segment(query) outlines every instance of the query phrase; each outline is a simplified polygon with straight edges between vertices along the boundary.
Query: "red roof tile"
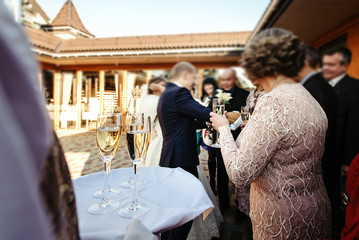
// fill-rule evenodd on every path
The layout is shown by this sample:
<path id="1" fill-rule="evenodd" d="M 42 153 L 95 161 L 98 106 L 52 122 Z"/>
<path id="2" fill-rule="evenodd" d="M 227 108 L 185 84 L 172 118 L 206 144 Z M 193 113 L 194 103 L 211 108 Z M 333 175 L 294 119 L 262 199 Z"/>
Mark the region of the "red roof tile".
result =
<path id="1" fill-rule="evenodd" d="M 69 26 L 79 30 L 89 35 L 94 37 L 94 35 L 89 32 L 84 26 L 73 4 L 71 0 L 67 0 L 67 1 L 63 6 L 53 21 L 51 25 L 54 27 L 62 27 Z"/>
<path id="2" fill-rule="evenodd" d="M 27 28 L 26 30 L 33 45 L 42 48 L 54 51 L 59 53 L 74 52 L 88 52 L 111 51 L 126 51 L 161 50 L 203 48 L 218 48 L 243 47 L 251 32 L 235 32 L 213 33 L 191 34 L 169 35 L 140 36 L 128 37 L 98 38 L 87 38 L 65 39 L 61 39 L 49 33 L 40 30 Z"/>

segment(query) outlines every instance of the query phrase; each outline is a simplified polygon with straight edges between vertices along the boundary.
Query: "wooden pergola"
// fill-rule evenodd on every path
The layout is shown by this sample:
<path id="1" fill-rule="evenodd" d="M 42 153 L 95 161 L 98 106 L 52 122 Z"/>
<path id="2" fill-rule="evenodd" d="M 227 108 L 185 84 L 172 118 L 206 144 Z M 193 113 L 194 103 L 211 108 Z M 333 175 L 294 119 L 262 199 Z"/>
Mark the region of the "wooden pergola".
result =
<path id="1" fill-rule="evenodd" d="M 121 87 L 117 97 L 122 113 L 126 112 L 128 97 L 128 89 L 133 88 L 128 81 L 128 71 L 146 70 L 146 82 L 150 79 L 152 70 L 170 70 L 177 62 L 184 61 L 192 62 L 199 71 L 198 80 L 199 95 L 202 88 L 203 73 L 204 69 L 236 67 L 245 43 L 251 32 L 238 32 L 203 34 L 192 34 L 131 37 L 103 38 L 93 38 L 61 39 L 47 32 L 36 29 L 26 29 L 27 33 L 33 46 L 33 50 L 36 54 L 42 70 L 49 70 L 53 72 L 54 124 L 55 129 L 59 129 L 60 111 L 61 73 L 67 71 L 75 72 L 76 86 L 76 128 L 80 129 L 82 121 L 82 108 L 81 101 L 83 78 L 84 71 L 98 72 L 100 112 L 104 112 L 105 71 L 115 72 L 117 84 Z"/>

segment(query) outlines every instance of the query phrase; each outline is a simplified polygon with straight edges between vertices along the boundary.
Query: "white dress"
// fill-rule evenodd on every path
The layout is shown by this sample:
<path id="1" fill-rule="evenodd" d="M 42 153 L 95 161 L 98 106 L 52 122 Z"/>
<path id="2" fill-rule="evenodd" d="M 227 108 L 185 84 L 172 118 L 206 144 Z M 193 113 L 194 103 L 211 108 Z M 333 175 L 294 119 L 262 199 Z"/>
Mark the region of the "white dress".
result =
<path id="1" fill-rule="evenodd" d="M 145 118 L 150 115 L 151 119 L 151 137 L 150 144 L 147 151 L 146 157 L 142 165 L 147 167 L 150 166 L 159 166 L 160 157 L 162 146 L 162 134 L 159 122 L 157 116 L 157 107 L 159 99 L 159 96 L 152 94 L 150 94 L 143 97 L 140 102 L 139 111 L 145 114 Z"/>

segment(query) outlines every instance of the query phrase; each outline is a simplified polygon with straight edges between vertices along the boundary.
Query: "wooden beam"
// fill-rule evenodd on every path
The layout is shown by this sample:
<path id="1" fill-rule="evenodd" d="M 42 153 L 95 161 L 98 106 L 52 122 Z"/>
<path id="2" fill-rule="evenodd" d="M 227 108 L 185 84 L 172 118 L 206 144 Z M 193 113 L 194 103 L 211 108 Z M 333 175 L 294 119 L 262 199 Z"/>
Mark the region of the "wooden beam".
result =
<path id="1" fill-rule="evenodd" d="M 127 81 L 128 77 L 126 76 L 128 76 L 128 72 L 126 71 L 122 71 L 122 112 L 124 115 L 127 111 L 127 93 L 128 85 Z"/>
<path id="2" fill-rule="evenodd" d="M 146 69 L 153 70 L 168 70 L 172 69 L 177 62 L 172 62 L 168 63 L 148 64 L 128 64 L 114 65 L 116 64 L 108 65 L 95 64 L 81 65 L 61 65 L 60 68 L 62 70 L 71 71 L 80 69 L 83 71 L 90 71 L 113 70 L 142 70 Z M 205 69 L 218 68 L 226 68 L 238 66 L 238 61 L 240 57 L 238 56 L 235 60 L 226 62 L 210 62 L 206 63 L 200 62 L 202 63 L 191 62 L 195 67 L 199 69 L 201 68 Z"/>
<path id="3" fill-rule="evenodd" d="M 359 24 L 359 15 L 357 15 L 344 23 L 339 25 L 335 27 L 329 31 L 325 33 L 316 39 L 312 40 L 309 44 L 315 47 L 318 48 L 323 45 L 329 42 L 342 35 L 347 33 L 350 29 Z"/>
<path id="4" fill-rule="evenodd" d="M 103 71 L 99 71 L 99 84 L 100 100 L 100 114 L 103 114 L 104 112 L 104 94 L 105 78 L 105 71 L 101 70 Z"/>
<path id="5" fill-rule="evenodd" d="M 54 87 L 53 86 L 54 108 L 54 128 L 55 130 L 59 129 L 59 125 L 60 107 L 60 84 L 61 78 L 60 71 L 58 70 L 54 73 L 53 77 Z"/>
<path id="6" fill-rule="evenodd" d="M 77 89 L 77 95 L 76 93 L 77 98 L 76 102 L 77 116 L 76 125 L 76 129 L 80 129 L 81 128 L 82 118 L 82 105 L 81 101 L 82 95 L 82 80 L 83 72 L 81 71 L 77 71 L 76 74 L 77 86 L 76 91 Z"/>
<path id="7" fill-rule="evenodd" d="M 204 76 L 204 69 L 199 69 L 198 74 L 198 97 L 199 99 L 202 95 L 203 78 Z"/>

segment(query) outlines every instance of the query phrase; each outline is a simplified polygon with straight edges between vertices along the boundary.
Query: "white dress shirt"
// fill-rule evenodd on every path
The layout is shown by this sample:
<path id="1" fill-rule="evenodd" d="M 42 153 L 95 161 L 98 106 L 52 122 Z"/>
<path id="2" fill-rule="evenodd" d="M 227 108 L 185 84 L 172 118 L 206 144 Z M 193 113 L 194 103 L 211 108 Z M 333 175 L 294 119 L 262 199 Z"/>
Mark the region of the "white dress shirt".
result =
<path id="1" fill-rule="evenodd" d="M 333 87 L 337 84 L 343 79 L 346 74 L 347 73 L 345 73 L 341 75 L 337 77 L 336 77 L 329 81 L 329 84 Z"/>

